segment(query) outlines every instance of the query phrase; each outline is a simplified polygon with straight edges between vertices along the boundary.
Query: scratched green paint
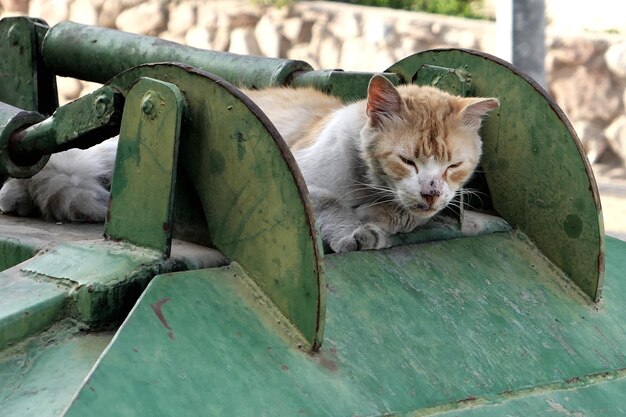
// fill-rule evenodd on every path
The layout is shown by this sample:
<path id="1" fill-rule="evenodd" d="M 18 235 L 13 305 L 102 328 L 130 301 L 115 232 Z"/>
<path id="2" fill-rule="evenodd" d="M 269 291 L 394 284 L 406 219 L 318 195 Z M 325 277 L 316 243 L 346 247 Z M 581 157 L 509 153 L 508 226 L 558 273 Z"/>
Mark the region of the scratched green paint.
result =
<path id="1" fill-rule="evenodd" d="M 38 248 L 34 243 L 28 241 L 28 239 L 20 239 L 8 236 L 0 236 L 0 270 L 5 270 L 33 256 L 37 252 Z"/>
<path id="2" fill-rule="evenodd" d="M 21 16 L 7 17 L 0 20 L 0 55 L 2 59 L 0 63 L 0 101 L 4 102 L 25 110 L 38 112 L 45 115 L 50 115 L 58 106 L 58 97 L 55 78 L 54 74 L 45 66 L 40 58 L 43 39 L 48 29 L 48 25 L 42 19 Z"/>
<path id="3" fill-rule="evenodd" d="M 53 323 L 62 311 L 67 294 L 67 289 L 59 286 L 52 282 L 36 282 L 30 274 L 20 271 L 20 265 L 10 269 L 0 272 L 0 292 L 1 296 L 0 303 L 0 350 L 5 347 L 39 331 Z"/>
<path id="4" fill-rule="evenodd" d="M 111 331 L 95 333 L 85 331 L 85 326 L 69 320 L 63 320 L 42 332 L 0 352 L 0 414 L 4 417 L 59 417 L 70 402 L 77 389 L 88 374 L 93 365 L 113 336 Z"/>
<path id="5" fill-rule="evenodd" d="M 623 374 L 616 379 L 612 376 L 593 378 L 591 384 L 578 387 L 576 383 L 571 387 L 554 390 L 539 388 L 530 395 L 480 406 L 440 413 L 417 414 L 421 416 L 454 417 L 617 417 L 626 415 L 626 378 Z M 412 412 L 405 417 L 415 416 Z"/>
<path id="6" fill-rule="evenodd" d="M 410 82 L 418 69 L 424 64 L 463 69 L 472 75 L 472 95 L 499 97 L 501 107 L 487 119 L 482 134 L 484 142 L 482 163 L 494 207 L 505 220 L 515 227 L 522 229 L 553 262 L 562 269 L 593 299 L 599 299 L 602 287 L 603 267 L 604 233 L 596 184 L 591 169 L 576 135 L 560 110 L 554 105 L 534 86 L 501 62 L 464 50 L 433 50 L 410 56 L 392 66 L 388 71 L 397 73 Z"/>
<path id="7" fill-rule="evenodd" d="M 69 297 L 70 288 L 73 288 L 66 307 L 69 312 L 81 321 L 97 327 L 123 319 L 151 278 L 165 268 L 163 256 L 158 251 L 141 248 L 123 243 L 99 241 L 84 241 L 61 244 L 33 258 L 19 266 L 21 271 L 47 277 L 51 283 L 58 282 L 55 286 L 65 283 Z M 34 289 L 38 288 L 38 283 L 35 282 L 30 286 Z"/>
<path id="8" fill-rule="evenodd" d="M 236 267 L 166 275 L 155 278 L 66 416 L 99 415 L 133 416 L 138 410 L 149 415 L 194 415 L 279 416 L 429 415 L 472 403 L 497 404 L 512 398 L 533 398 L 529 388 L 555 392 L 602 382 L 593 376 L 626 368 L 626 330 L 622 319 L 626 315 L 625 242 L 607 238 L 607 278 L 603 304 L 593 304 L 518 231 L 418 245 L 326 256 L 328 307 L 325 341 L 319 353 L 312 355 L 295 349 L 295 342 L 279 329 L 270 307 L 260 303 Z M 614 410 L 624 400 L 624 393 L 604 400 Z M 536 409 L 548 404 L 540 397 Z M 473 415 L 492 416 L 488 410 Z M 160 316 L 154 309 L 159 302 Z"/>
<path id="9" fill-rule="evenodd" d="M 180 154 L 182 167 L 193 184 L 203 207 L 195 210 L 204 210 L 211 242 L 229 258 L 239 262 L 310 342 L 315 347 L 321 340 L 323 329 L 324 302 L 321 290 L 324 286 L 320 262 L 321 249 L 313 228 L 310 209 L 305 204 L 307 197 L 305 188 L 294 161 L 286 146 L 264 115 L 252 103 L 246 105 L 244 96 L 222 80 L 196 70 L 171 64 L 156 64 L 133 69 L 112 80 L 111 84 L 125 92 L 138 77 L 149 77 L 173 83 L 183 92 L 188 105 L 181 133 Z"/>
<path id="10" fill-rule="evenodd" d="M 111 187 L 111 199 L 105 234 L 114 239 L 125 239 L 135 244 L 156 249 L 169 256 L 171 246 L 174 196 L 178 158 L 179 137 L 184 108 L 184 99 L 178 88 L 170 83 L 144 78 L 137 81 L 126 96 L 118 147 L 115 170 Z"/>

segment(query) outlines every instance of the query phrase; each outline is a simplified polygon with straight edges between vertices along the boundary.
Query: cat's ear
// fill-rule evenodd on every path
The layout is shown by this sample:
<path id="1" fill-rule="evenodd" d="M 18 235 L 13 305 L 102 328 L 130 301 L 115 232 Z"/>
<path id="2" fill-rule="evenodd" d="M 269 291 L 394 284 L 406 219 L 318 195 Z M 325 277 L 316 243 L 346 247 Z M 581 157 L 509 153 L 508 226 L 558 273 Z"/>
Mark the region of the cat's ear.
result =
<path id="1" fill-rule="evenodd" d="M 366 113 L 370 118 L 374 126 L 380 125 L 385 119 L 389 119 L 398 116 L 402 113 L 403 105 L 402 100 L 396 88 L 388 79 L 381 75 L 374 75 L 371 79 L 368 87 L 367 108 Z"/>
<path id="2" fill-rule="evenodd" d="M 488 114 L 492 110 L 499 107 L 499 100 L 496 98 L 464 98 L 462 101 L 462 106 L 460 112 L 461 123 L 466 126 L 477 130 L 481 127 L 482 118 Z"/>

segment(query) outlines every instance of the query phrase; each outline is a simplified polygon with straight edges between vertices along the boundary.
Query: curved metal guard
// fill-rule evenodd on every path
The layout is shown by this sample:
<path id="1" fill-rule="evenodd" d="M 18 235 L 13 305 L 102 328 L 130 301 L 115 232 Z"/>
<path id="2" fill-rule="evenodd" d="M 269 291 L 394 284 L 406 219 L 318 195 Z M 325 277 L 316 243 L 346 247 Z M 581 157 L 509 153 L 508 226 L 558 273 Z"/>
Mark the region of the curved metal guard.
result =
<path id="1" fill-rule="evenodd" d="M 595 300 L 600 298 L 604 272 L 604 234 L 599 196 L 592 171 L 576 134 L 562 111 L 539 85 L 504 61 L 484 53 L 455 49 L 442 49 L 422 52 L 403 59 L 387 70 L 401 76 L 405 82 L 415 82 L 417 71 L 424 65 L 466 69 L 472 76 L 472 90 L 469 95 L 499 97 L 501 108 L 486 121 L 482 131 L 484 153 L 482 164 L 490 191 L 493 205 L 500 215 L 512 225 L 522 230 L 553 263 L 561 269 L 588 295 Z"/>
<path id="2" fill-rule="evenodd" d="M 239 263 L 282 312 L 302 333 L 314 350 L 322 341 L 325 306 L 324 295 L 325 287 L 321 264 L 322 250 L 314 226 L 313 214 L 303 179 L 288 148 L 264 114 L 242 93 L 218 77 L 195 69 L 174 64 L 153 64 L 134 68 L 113 79 L 110 84 L 126 94 L 137 79 L 147 77 L 175 84 L 184 95 L 188 106 L 183 121 L 181 133 L 179 166 L 191 180 L 202 204 L 212 242 L 225 256 Z"/>

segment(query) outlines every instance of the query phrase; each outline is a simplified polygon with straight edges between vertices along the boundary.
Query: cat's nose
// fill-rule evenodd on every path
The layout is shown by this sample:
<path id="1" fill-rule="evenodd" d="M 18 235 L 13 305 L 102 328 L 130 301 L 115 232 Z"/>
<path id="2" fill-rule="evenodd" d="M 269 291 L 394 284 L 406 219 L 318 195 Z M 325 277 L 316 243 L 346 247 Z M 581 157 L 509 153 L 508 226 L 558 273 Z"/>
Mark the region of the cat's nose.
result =
<path id="1" fill-rule="evenodd" d="M 441 194 L 439 191 L 435 190 L 429 190 L 429 191 L 421 193 L 421 196 L 425 203 L 426 202 L 429 206 L 433 206 L 436 201 Z"/>

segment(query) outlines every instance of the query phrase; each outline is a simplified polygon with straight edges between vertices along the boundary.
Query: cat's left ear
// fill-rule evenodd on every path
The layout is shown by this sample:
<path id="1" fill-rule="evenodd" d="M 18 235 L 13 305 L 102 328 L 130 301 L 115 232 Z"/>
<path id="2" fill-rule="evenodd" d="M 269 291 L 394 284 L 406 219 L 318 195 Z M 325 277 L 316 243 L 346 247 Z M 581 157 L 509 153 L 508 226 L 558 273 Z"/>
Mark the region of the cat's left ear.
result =
<path id="1" fill-rule="evenodd" d="M 366 113 L 370 118 L 374 126 L 380 125 L 386 119 L 390 119 L 401 114 L 403 107 L 402 100 L 399 93 L 395 87 L 388 79 L 381 75 L 374 75 L 371 79 L 368 88 L 367 106 Z"/>
<path id="2" fill-rule="evenodd" d="M 460 111 L 461 123 L 466 126 L 477 130 L 481 127 L 482 118 L 488 114 L 492 110 L 500 106 L 499 100 L 496 98 L 463 98 L 462 107 Z"/>

